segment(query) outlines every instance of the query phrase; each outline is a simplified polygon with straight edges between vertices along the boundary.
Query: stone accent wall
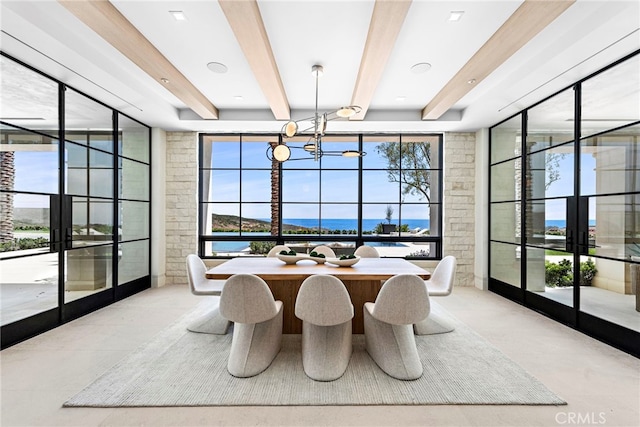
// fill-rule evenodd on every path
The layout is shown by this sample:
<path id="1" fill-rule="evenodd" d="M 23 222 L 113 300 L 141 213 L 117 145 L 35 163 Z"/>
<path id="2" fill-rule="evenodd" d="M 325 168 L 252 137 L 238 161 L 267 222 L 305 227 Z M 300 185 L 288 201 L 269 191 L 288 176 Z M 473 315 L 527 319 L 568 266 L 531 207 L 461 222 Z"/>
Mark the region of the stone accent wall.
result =
<path id="1" fill-rule="evenodd" d="M 476 133 L 445 133 L 444 140 L 444 153 L 443 212 L 443 256 L 452 255 L 457 258 L 457 270 L 455 286 L 474 286 L 475 228 L 475 190 L 476 176 L 475 165 Z"/>
<path id="2" fill-rule="evenodd" d="M 198 212 L 197 199 L 198 167 L 197 132 L 166 132 L 166 147 L 167 151 L 166 160 L 166 284 L 187 284 L 186 278 L 185 259 L 188 254 L 197 252 L 197 224 Z"/>

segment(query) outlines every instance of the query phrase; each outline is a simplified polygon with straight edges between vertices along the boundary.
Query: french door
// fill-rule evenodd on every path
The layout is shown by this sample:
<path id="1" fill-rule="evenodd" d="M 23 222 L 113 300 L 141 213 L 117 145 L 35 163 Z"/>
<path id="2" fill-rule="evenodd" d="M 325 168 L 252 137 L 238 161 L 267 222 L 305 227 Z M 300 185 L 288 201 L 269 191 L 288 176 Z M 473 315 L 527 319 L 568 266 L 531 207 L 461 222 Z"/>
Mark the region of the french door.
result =
<path id="1" fill-rule="evenodd" d="M 636 53 L 598 74 L 562 91 L 493 127 L 490 132 L 489 289 L 635 355 L 640 355 L 640 116 L 637 81 L 621 79 L 620 74 L 635 76 L 640 72 L 640 55 Z"/>
<path id="2" fill-rule="evenodd" d="M 150 286 L 150 149 L 150 128 L 65 85 L 3 54 L 0 58 L 1 71 L 0 102 L 3 107 L 3 118 L 0 123 L 0 335 L 3 348 L 64 323 Z"/>

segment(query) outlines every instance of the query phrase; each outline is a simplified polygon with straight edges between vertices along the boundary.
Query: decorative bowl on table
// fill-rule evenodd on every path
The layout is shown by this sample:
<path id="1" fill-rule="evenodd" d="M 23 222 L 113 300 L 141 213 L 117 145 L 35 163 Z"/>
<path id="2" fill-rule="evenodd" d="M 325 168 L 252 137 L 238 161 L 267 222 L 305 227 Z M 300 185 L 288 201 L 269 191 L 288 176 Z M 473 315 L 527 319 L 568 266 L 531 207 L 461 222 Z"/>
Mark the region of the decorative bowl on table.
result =
<path id="1" fill-rule="evenodd" d="M 307 259 L 308 257 L 307 255 L 303 254 L 299 254 L 293 251 L 290 251 L 286 253 L 283 251 L 275 255 L 277 258 L 282 261 L 286 264 L 294 264 L 303 259 Z"/>
<path id="2" fill-rule="evenodd" d="M 319 264 L 323 264 L 325 263 L 327 259 L 325 255 L 323 254 L 318 253 L 314 251 L 312 251 L 308 256 L 310 257 L 308 258 Z"/>
<path id="3" fill-rule="evenodd" d="M 354 265 L 359 262 L 361 257 L 359 256 L 351 255 L 349 256 L 344 256 L 337 258 L 327 258 L 326 262 L 330 264 L 336 265 L 342 267 L 349 267 Z"/>

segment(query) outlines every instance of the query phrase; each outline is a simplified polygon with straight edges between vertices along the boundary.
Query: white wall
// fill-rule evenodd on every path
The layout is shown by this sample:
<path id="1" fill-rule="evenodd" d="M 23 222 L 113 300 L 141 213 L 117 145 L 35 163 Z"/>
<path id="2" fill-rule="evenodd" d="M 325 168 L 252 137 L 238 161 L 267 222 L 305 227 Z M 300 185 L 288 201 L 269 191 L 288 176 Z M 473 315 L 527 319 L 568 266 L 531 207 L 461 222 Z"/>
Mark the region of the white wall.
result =
<path id="1" fill-rule="evenodd" d="M 478 288 L 484 290 L 488 290 L 488 220 L 489 198 L 488 189 L 489 169 L 487 165 L 489 164 L 489 129 L 482 129 L 476 132 L 475 179 L 475 243 L 474 266 L 474 285 Z"/>
<path id="2" fill-rule="evenodd" d="M 166 282 L 166 235 L 165 231 L 166 227 L 165 220 L 166 196 L 166 159 L 167 151 L 166 132 L 158 128 L 153 128 L 151 132 L 152 145 L 151 154 L 152 175 L 151 198 L 151 237 L 152 241 L 151 252 L 151 286 L 156 287 L 163 286 Z"/>

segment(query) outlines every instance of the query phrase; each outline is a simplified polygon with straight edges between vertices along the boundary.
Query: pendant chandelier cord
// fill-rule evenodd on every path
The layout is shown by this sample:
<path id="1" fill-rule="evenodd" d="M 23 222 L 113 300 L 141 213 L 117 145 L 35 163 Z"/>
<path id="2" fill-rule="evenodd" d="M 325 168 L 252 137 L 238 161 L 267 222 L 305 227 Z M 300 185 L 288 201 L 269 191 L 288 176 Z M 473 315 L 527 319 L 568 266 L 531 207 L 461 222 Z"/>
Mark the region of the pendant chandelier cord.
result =
<path id="1" fill-rule="evenodd" d="M 319 131 L 319 121 L 318 108 L 319 86 L 319 73 L 318 69 L 315 72 L 315 105 L 314 136 L 316 147 L 314 153 L 314 160 L 317 161 L 319 160 L 319 155 L 321 148 L 321 143 L 319 134 L 318 129 Z"/>
<path id="2" fill-rule="evenodd" d="M 312 73 L 315 78 L 315 107 L 314 116 L 303 119 L 296 120 L 291 120 L 284 124 L 281 131 L 282 139 L 277 145 L 269 144 L 266 154 L 267 158 L 272 161 L 284 162 L 291 160 L 300 160 L 313 159 L 318 162 L 322 156 L 362 157 L 366 155 L 364 151 L 345 149 L 347 150 L 335 150 L 323 151 L 321 145 L 328 121 L 338 119 L 347 119 L 361 112 L 362 108 L 356 105 L 343 106 L 336 110 L 319 114 L 319 78 L 323 73 L 323 66 L 318 64 L 312 65 Z M 291 146 L 287 145 L 286 138 L 292 138 L 297 135 L 302 134 L 313 131 L 313 136 L 301 147 Z M 302 150 L 311 157 L 291 157 L 291 148 Z M 301 129 L 299 123 L 307 123 L 311 121 L 314 125 Z"/>

